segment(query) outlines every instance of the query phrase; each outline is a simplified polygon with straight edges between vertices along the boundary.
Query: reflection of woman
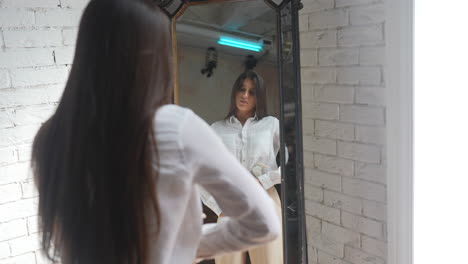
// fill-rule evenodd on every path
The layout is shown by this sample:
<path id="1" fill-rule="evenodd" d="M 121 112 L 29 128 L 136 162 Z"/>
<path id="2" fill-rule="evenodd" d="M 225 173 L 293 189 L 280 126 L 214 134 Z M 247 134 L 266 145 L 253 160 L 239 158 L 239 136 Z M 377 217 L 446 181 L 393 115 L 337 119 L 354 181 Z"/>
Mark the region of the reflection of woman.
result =
<path id="1" fill-rule="evenodd" d="M 190 110 L 170 104 L 172 94 L 170 24 L 163 12 L 140 1 L 119 0 L 103 1 L 93 0 L 86 8 L 81 21 L 73 66 L 60 103 L 52 116 L 41 128 L 34 140 L 32 163 L 39 194 L 39 212 L 43 251 L 50 257 L 59 258 L 62 264 L 191 264 L 196 257 L 209 257 L 246 248 L 273 240 L 281 230 L 272 202 L 252 178 L 249 172 L 233 157 L 210 127 Z M 203 186 L 215 196 L 229 219 L 220 225 L 202 226 L 201 204 L 198 199 L 197 185 Z M 244 184 L 240 187 L 230 181 L 235 176 Z M 260 204 L 250 203 L 254 199 L 259 200 Z"/>
<path id="2" fill-rule="evenodd" d="M 277 216 L 281 221 L 281 203 L 274 185 L 279 184 L 281 179 L 279 169 L 276 162 L 276 157 L 280 148 L 279 129 L 279 119 L 266 115 L 266 96 L 262 78 L 250 69 L 238 76 L 233 87 L 231 95 L 231 104 L 229 112 L 225 119 L 214 123 L 212 127 L 221 138 L 227 147 L 248 170 L 274 201 L 276 205 Z M 249 250 L 250 259 L 252 264 L 275 264 L 283 263 L 283 252 L 282 237 L 264 246 Z M 216 264 L 237 264 L 244 263 L 246 253 L 236 253 L 216 258 Z M 222 222 L 224 214 L 217 204 L 214 198 L 207 192 L 202 190 L 202 201 L 219 216 L 218 222 Z"/>

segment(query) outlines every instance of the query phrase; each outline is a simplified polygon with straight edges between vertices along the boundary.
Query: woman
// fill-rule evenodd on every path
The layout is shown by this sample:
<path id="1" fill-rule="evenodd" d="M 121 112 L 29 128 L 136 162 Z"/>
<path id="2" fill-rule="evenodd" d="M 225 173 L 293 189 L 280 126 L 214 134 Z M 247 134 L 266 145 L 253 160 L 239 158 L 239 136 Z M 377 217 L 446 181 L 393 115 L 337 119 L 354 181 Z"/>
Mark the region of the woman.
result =
<path id="1" fill-rule="evenodd" d="M 248 172 L 229 152 L 207 124 L 188 109 L 168 104 L 172 94 L 171 49 L 168 19 L 162 12 L 139 0 L 92 0 L 86 8 L 81 21 L 73 65 L 64 93 L 55 113 L 41 128 L 34 141 L 32 165 L 39 194 L 39 212 L 43 251 L 52 259 L 57 259 L 64 264 L 190 264 L 197 258 L 207 258 L 271 241 L 281 232 L 279 222 L 275 219 L 273 202 L 255 183 Z M 222 225 L 202 227 L 202 216 L 197 185 L 201 185 L 214 195 L 228 218 Z M 230 180 L 235 176 L 249 188 L 239 187 Z M 261 205 L 250 201 L 257 200 Z"/>
<path id="2" fill-rule="evenodd" d="M 276 207 L 277 219 L 281 221 L 281 203 L 274 185 L 281 183 L 280 171 L 275 160 L 280 147 L 279 130 L 279 122 L 277 118 L 271 116 L 267 116 L 266 97 L 262 78 L 253 71 L 248 69 L 238 77 L 234 84 L 231 94 L 231 103 L 228 115 L 225 119 L 214 123 L 212 127 L 221 138 L 226 146 L 249 171 L 275 202 Z M 264 246 L 249 250 L 249 256 L 252 264 L 283 264 L 282 238 L 280 237 L 274 241 Z M 219 216 L 218 222 L 222 222 L 225 213 L 208 191 L 202 190 L 201 195 L 203 202 Z M 245 262 L 245 253 L 237 253 L 218 257 L 215 264 L 240 264 Z M 245 187 L 241 183 L 237 183 L 241 187 Z M 248 60 L 247 65 L 253 65 Z"/>

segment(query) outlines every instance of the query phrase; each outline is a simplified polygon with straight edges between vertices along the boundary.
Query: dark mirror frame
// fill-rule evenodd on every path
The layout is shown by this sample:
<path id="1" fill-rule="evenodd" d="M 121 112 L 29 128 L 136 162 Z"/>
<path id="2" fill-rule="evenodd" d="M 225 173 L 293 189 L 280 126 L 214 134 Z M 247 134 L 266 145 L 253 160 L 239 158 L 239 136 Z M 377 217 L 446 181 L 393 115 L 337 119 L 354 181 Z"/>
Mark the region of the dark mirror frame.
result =
<path id="1" fill-rule="evenodd" d="M 307 249 L 307 236 L 305 220 L 304 193 L 304 187 L 303 178 L 304 174 L 303 159 L 301 90 L 299 33 L 298 12 L 302 7 L 300 0 L 263 0 L 277 12 L 277 44 L 280 92 L 280 124 L 281 146 L 287 146 L 289 154 L 289 161 L 285 165 L 285 148 L 281 148 L 281 169 L 282 175 L 281 192 L 283 219 L 283 234 L 284 264 L 308 264 Z M 155 0 L 155 4 L 162 8 L 171 20 L 171 32 L 173 41 L 175 41 L 175 20 L 179 17 L 188 6 L 204 4 L 225 2 L 238 0 Z M 177 81 L 175 83 L 174 102 L 178 103 L 178 92 Z M 177 46 L 176 41 L 173 45 L 173 57 L 177 60 Z M 175 78 L 177 79 L 177 61 L 174 65 Z"/>

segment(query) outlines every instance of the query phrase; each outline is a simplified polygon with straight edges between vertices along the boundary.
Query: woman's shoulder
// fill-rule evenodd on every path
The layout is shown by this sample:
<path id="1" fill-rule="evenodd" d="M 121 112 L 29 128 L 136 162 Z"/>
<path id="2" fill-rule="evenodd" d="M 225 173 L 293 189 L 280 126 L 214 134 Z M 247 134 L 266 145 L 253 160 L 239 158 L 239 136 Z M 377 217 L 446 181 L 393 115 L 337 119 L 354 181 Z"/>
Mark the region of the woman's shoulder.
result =
<path id="1" fill-rule="evenodd" d="M 277 118 L 273 116 L 267 116 L 263 117 L 260 121 L 262 122 L 276 125 L 280 123 L 279 122 L 278 118 Z"/>
<path id="2" fill-rule="evenodd" d="M 187 118 L 194 118 L 196 115 L 191 109 L 177 105 L 173 104 L 167 104 L 162 106 L 157 110 L 157 111 L 155 115 L 156 120 L 161 119 L 168 119 L 173 120 L 179 123 Z"/>
<path id="3" fill-rule="evenodd" d="M 279 122 L 279 119 L 277 117 L 273 116 L 266 116 L 263 118 L 267 120 Z"/>
<path id="4" fill-rule="evenodd" d="M 192 115 L 194 115 L 192 110 L 173 104 L 167 104 L 160 107 L 156 112 L 154 118 L 154 123 L 157 129 L 163 128 L 166 130 L 178 130 L 188 118 Z"/>
<path id="5" fill-rule="evenodd" d="M 216 121 L 210 125 L 212 126 L 211 127 L 214 129 L 221 128 L 226 126 L 227 122 L 225 119 L 220 120 Z"/>
<path id="6" fill-rule="evenodd" d="M 172 104 L 167 104 L 160 107 L 159 108 L 156 113 L 156 116 L 162 115 L 165 116 L 171 116 L 175 117 L 187 115 L 189 113 L 193 111 L 189 109 L 178 105 Z"/>

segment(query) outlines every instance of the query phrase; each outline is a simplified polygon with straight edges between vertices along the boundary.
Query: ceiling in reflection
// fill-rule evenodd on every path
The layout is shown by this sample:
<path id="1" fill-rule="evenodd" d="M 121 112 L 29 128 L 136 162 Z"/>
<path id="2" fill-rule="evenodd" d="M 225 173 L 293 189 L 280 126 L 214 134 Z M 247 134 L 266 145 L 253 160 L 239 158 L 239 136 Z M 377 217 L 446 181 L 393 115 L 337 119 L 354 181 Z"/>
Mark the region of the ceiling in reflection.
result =
<path id="1" fill-rule="evenodd" d="M 219 51 L 234 55 L 242 56 L 251 54 L 262 57 L 269 57 L 272 61 L 276 53 L 275 41 L 277 32 L 276 23 L 276 12 L 262 0 L 250 1 L 229 2 L 197 5 L 188 7 L 178 19 L 176 24 L 177 38 L 179 45 L 205 49 L 211 46 L 215 46 Z M 226 36 L 235 38 L 239 38 L 254 42 L 260 42 L 264 44 L 264 48 L 260 53 L 218 45 L 216 42 L 221 36 Z"/>

